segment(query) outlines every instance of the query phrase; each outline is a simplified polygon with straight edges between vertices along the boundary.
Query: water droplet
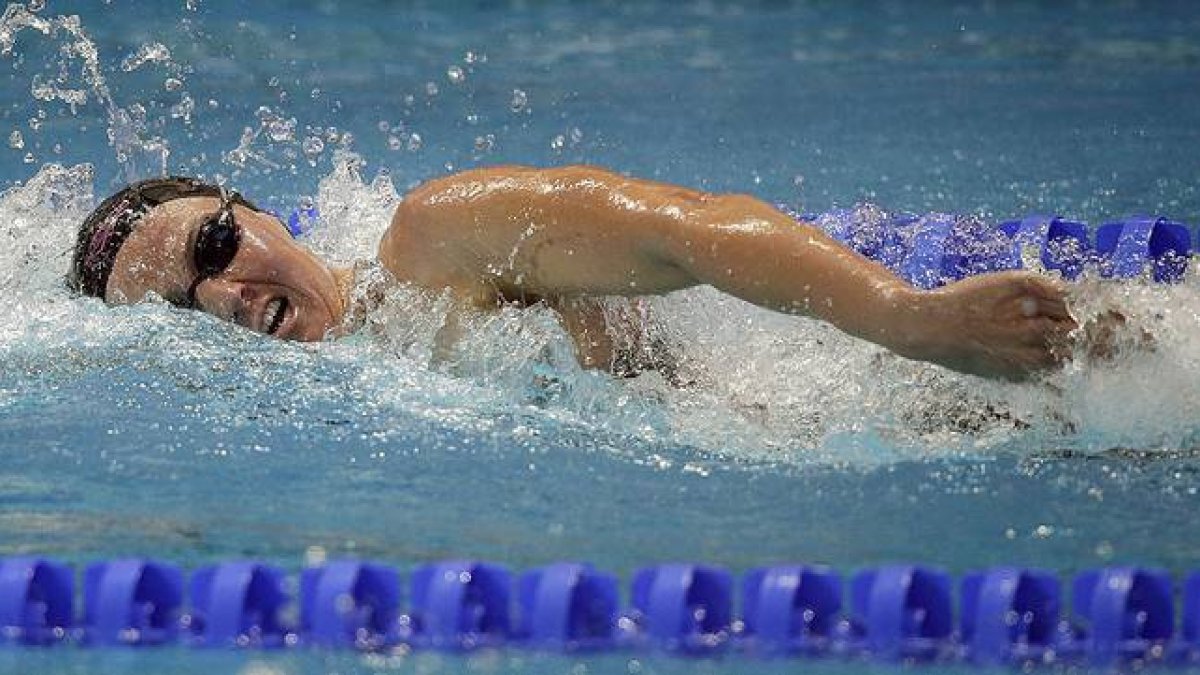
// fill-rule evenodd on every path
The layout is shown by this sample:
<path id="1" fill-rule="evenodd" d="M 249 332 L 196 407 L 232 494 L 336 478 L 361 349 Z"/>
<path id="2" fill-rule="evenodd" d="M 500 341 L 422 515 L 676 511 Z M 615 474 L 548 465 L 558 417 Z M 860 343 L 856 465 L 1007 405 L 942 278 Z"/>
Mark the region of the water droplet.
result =
<path id="1" fill-rule="evenodd" d="M 463 83 L 466 79 L 466 75 L 464 71 L 460 66 L 453 65 L 447 68 L 447 77 L 452 84 L 458 85 Z"/>
<path id="2" fill-rule="evenodd" d="M 562 150 L 564 148 L 566 141 L 564 135 L 560 134 L 554 137 L 551 141 L 550 145 L 551 149 L 557 152 Z"/>
<path id="3" fill-rule="evenodd" d="M 319 88 L 313 88 L 310 93 L 311 98 L 315 100 L 319 98 L 322 94 L 322 90 Z"/>
<path id="4" fill-rule="evenodd" d="M 24 138 L 19 130 L 13 130 L 9 137 L 9 146 L 14 149 L 23 149 L 25 145 Z"/>
<path id="5" fill-rule="evenodd" d="M 519 113 L 525 111 L 528 106 L 528 98 L 525 91 L 518 89 L 513 89 L 512 96 L 510 102 L 510 110 L 515 113 Z"/>
<path id="6" fill-rule="evenodd" d="M 296 124 L 295 118 L 285 120 L 278 118 L 270 121 L 266 126 L 267 135 L 274 141 L 279 142 L 285 142 L 294 140 L 294 135 Z"/>
<path id="7" fill-rule="evenodd" d="M 311 157 L 320 154 L 324 149 L 325 145 L 321 138 L 314 136 L 308 136 L 302 143 L 302 151 L 307 155 Z"/>
<path id="8" fill-rule="evenodd" d="M 169 78 L 164 81 L 164 88 L 168 91 L 174 92 L 179 90 L 183 86 L 183 82 L 179 79 L 175 78 Z"/>
<path id="9" fill-rule="evenodd" d="M 388 136 L 387 143 L 390 150 L 397 151 L 403 148 L 404 146 L 402 139 L 394 135 Z"/>
<path id="10" fill-rule="evenodd" d="M 37 161 L 32 153 L 27 153 L 24 157 L 24 163 L 31 164 Z"/>
<path id="11" fill-rule="evenodd" d="M 385 133 L 389 133 L 391 126 L 388 121 L 381 121 L 376 125 L 380 132 Z"/>
<path id="12" fill-rule="evenodd" d="M 420 134 L 414 133 L 408 138 L 407 149 L 410 151 L 417 151 L 421 149 L 423 145 L 423 140 Z"/>
<path id="13" fill-rule="evenodd" d="M 170 110 L 171 117 L 177 119 L 183 119 L 186 125 L 191 122 L 191 117 L 195 108 L 195 104 L 193 99 L 185 93 L 182 96 L 178 104 L 172 106 Z"/>
<path id="14" fill-rule="evenodd" d="M 407 107 L 412 107 L 415 103 L 415 96 L 411 94 L 407 94 L 403 97 L 404 105 Z"/>
<path id="15" fill-rule="evenodd" d="M 185 7 L 187 11 L 195 12 L 198 8 L 201 0 L 185 0 Z"/>
<path id="16" fill-rule="evenodd" d="M 583 138 L 583 132 L 577 127 L 573 127 L 569 132 L 569 137 L 572 145 L 575 145 L 581 142 Z"/>
<path id="17" fill-rule="evenodd" d="M 274 88 L 279 86 L 279 78 L 273 75 L 268 81 L 268 86 Z"/>
<path id="18" fill-rule="evenodd" d="M 437 84 L 431 81 L 426 83 L 425 87 L 425 91 L 428 96 L 432 97 L 438 95 L 439 91 Z"/>
<path id="19" fill-rule="evenodd" d="M 474 147 L 477 152 L 489 152 L 493 150 L 495 145 L 495 138 L 494 134 L 487 134 L 483 136 L 477 136 L 474 141 Z"/>
<path id="20" fill-rule="evenodd" d="M 35 131 L 35 132 L 40 130 L 43 124 L 42 120 L 36 117 L 34 117 L 29 119 L 28 124 L 31 130 Z"/>
<path id="21" fill-rule="evenodd" d="M 464 62 L 468 64 L 482 63 L 486 63 L 487 59 L 485 54 L 472 51 L 467 51 L 464 56 Z"/>
<path id="22" fill-rule="evenodd" d="M 325 131 L 325 138 L 326 142 L 331 143 L 337 143 L 340 137 L 339 131 L 336 127 L 330 126 Z"/>
<path id="23" fill-rule="evenodd" d="M 479 120 L 479 116 L 474 113 L 470 113 L 465 118 L 468 124 L 473 125 L 478 124 Z"/>
<path id="24" fill-rule="evenodd" d="M 148 62 L 159 63 L 164 63 L 169 62 L 171 58 L 169 49 L 161 43 L 148 43 L 140 46 L 136 52 L 125 57 L 120 64 L 121 69 L 126 72 L 130 72 L 139 68 Z"/>
<path id="25" fill-rule="evenodd" d="M 27 7 L 28 11 L 36 13 L 42 11 L 45 7 L 45 0 L 28 0 Z"/>

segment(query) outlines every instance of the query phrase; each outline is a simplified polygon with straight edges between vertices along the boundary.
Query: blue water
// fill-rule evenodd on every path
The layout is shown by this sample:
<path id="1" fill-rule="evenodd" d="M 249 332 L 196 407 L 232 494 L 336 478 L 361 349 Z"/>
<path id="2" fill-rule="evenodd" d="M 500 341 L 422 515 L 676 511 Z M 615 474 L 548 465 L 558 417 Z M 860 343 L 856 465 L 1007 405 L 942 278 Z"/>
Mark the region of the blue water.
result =
<path id="1" fill-rule="evenodd" d="M 827 562 L 847 572 L 880 562 L 917 560 L 959 572 L 996 563 L 1036 564 L 1066 575 L 1099 564 L 1137 562 L 1181 573 L 1200 564 L 1198 444 L 1200 437 L 1200 284 L 1193 276 L 1177 286 L 1084 283 L 1075 301 L 1081 316 L 1116 307 L 1156 341 L 1156 350 L 1123 349 L 1107 364 L 1079 361 L 1045 381 L 1022 385 L 986 382 L 901 360 L 809 321 L 773 315 L 700 289 L 654 301 L 655 314 L 681 343 L 698 383 L 679 390 L 652 374 L 624 381 L 574 367 L 552 316 L 535 310 L 477 317 L 471 339 L 447 361 L 432 359 L 432 338 L 445 312 L 437 298 L 405 290 L 381 316 L 382 332 L 314 346 L 275 343 L 209 319 L 151 304 L 116 309 L 70 297 L 60 285 L 75 225 L 94 201 L 125 179 L 166 169 L 229 180 L 250 197 L 284 211 L 313 199 L 325 215 L 307 241 L 338 262 L 369 256 L 399 193 L 424 179 L 476 165 L 595 163 L 636 175 L 717 190 L 744 191 L 810 211 L 849 207 L 969 213 L 996 220 L 1045 210 L 1092 222 L 1146 211 L 1200 224 L 1200 11 L 1190 2 L 984 3 L 449 3 L 233 1 L 48 1 L 37 17 L 74 15 L 97 50 L 110 105 L 61 48 L 81 41 L 59 23 L 52 35 L 21 29 L 0 62 L 0 141 L 19 131 L 21 148 L 0 147 L 0 330 L 0 555 L 36 552 L 78 564 L 109 556 L 152 555 L 187 566 L 251 555 L 297 571 L 314 552 L 377 558 L 402 568 L 448 557 L 481 557 L 521 568 L 559 560 L 588 560 L 627 579 L 640 564 L 696 559 L 740 570 L 776 561 Z M 3 651 L 0 668 L 13 672 L 795 672 L 797 662 L 693 661 L 641 654 L 578 657 L 523 653 L 378 657 L 325 653 Z M 59 87 L 89 93 L 75 106 L 34 96 L 64 71 Z M 140 48 L 160 42 L 170 57 L 136 65 Z M 803 668 L 861 673 L 864 664 L 802 663 Z"/>

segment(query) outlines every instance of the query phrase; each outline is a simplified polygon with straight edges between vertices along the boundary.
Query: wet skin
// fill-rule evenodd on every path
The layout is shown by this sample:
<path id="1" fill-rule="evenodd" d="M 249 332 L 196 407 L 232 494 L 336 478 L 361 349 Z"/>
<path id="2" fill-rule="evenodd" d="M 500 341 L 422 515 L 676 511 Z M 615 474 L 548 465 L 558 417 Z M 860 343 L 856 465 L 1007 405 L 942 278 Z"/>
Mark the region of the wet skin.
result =
<path id="1" fill-rule="evenodd" d="M 979 276 L 932 291 L 918 291 L 884 267 L 841 246 L 816 227 L 798 222 L 762 201 L 745 195 L 711 194 L 667 184 L 629 178 L 603 169 L 576 166 L 547 169 L 500 167 L 473 170 L 430 181 L 404 197 L 379 245 L 379 260 L 397 279 L 435 290 L 449 289 L 465 302 L 485 309 L 506 302 L 544 302 L 560 311 L 568 328 L 581 322 L 569 310 L 575 300 L 602 295 L 653 296 L 704 283 L 770 310 L 816 317 L 902 355 L 978 375 L 1018 379 L 1058 363 L 1069 332 L 1075 328 L 1061 284 L 1033 273 L 1011 272 Z M 338 324 L 346 308 L 347 273 L 331 270 L 292 239 L 273 217 L 237 206 L 235 216 L 242 229 L 242 243 L 230 268 L 198 285 L 198 308 L 254 330 L 294 340 L 319 340 Z M 180 298 L 196 276 L 190 245 L 202 221 L 217 210 L 216 198 L 191 198 L 167 203 L 151 212 L 121 249 L 106 294 L 109 302 L 137 302 L 151 292 L 167 298 Z M 606 357 L 575 335 L 584 365 L 605 365 Z M 271 323 L 282 298 L 288 307 L 277 331 Z"/>
<path id="2" fill-rule="evenodd" d="M 306 341 L 320 340 L 340 322 L 345 309 L 344 274 L 332 270 L 305 248 L 295 243 L 280 222 L 272 216 L 235 205 L 233 214 L 242 234 L 237 254 L 227 270 L 198 284 L 195 293 L 197 308 L 238 325 L 283 339 Z M 196 235 L 203 222 L 220 208 L 218 199 L 208 197 L 192 197 L 171 201 L 153 209 L 127 239 L 118 254 L 105 293 L 109 303 L 130 303 L 142 301 L 151 293 L 170 300 L 182 300 L 197 275 L 192 252 Z"/>

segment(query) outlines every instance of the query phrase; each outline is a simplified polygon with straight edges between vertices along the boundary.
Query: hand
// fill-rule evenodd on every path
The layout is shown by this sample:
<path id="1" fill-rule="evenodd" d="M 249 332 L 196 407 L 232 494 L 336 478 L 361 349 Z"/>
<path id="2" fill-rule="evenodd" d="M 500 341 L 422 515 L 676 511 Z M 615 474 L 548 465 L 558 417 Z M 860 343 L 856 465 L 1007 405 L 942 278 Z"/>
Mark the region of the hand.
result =
<path id="1" fill-rule="evenodd" d="M 1018 380 L 1059 364 L 1069 353 L 1069 334 L 1077 325 L 1066 308 L 1064 287 L 1061 283 L 1031 272 L 1016 271 L 975 276 L 923 294 L 916 320 L 922 323 L 913 333 L 919 336 L 908 356 L 936 363 L 964 373 Z"/>

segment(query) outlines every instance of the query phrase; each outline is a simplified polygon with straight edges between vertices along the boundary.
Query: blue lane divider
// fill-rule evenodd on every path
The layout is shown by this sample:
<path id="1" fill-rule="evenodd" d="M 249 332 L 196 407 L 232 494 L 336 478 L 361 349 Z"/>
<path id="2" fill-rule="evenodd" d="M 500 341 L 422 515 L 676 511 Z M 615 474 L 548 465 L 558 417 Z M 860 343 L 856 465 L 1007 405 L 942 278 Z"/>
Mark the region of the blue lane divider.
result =
<path id="1" fill-rule="evenodd" d="M 733 576 L 721 567 L 687 563 L 650 566 L 633 574 L 628 605 L 623 608 L 616 578 L 583 563 L 559 563 L 528 571 L 515 580 L 505 566 L 461 559 L 417 567 L 411 574 L 411 603 L 402 607 L 400 573 L 383 563 L 339 559 L 301 572 L 297 585 L 280 569 L 257 561 L 233 561 L 198 568 L 186 584 L 182 569 L 156 560 L 126 559 L 94 563 L 83 572 L 81 621 L 74 618 L 75 572 L 69 566 L 39 557 L 0 558 L 0 645 L 45 645 L 60 643 L 113 648 L 177 644 L 205 647 L 287 648 L 301 645 L 378 651 L 397 646 L 453 650 L 502 645 L 555 650 L 663 650 L 695 655 L 735 652 L 771 656 L 796 654 L 891 661 L 955 660 L 983 665 L 1056 663 L 1103 665 L 1154 662 L 1190 665 L 1200 664 L 1200 571 L 1191 573 L 1181 585 L 1182 611 L 1177 630 L 1172 578 L 1164 571 L 1134 566 L 1083 571 L 1072 578 L 1070 616 L 1064 615 L 1063 586 L 1054 574 L 1041 570 L 999 567 L 964 574 L 956 588 L 947 572 L 921 565 L 892 565 L 858 571 L 848 584 L 849 606 L 843 609 L 843 577 L 829 568 L 785 564 L 750 570 L 742 576 L 736 615 Z M 300 620 L 293 625 L 287 618 L 298 602 Z"/>
<path id="2" fill-rule="evenodd" d="M 501 642 L 511 634 L 510 611 L 511 574 L 502 566 L 472 561 L 450 561 L 416 568 L 412 578 L 412 622 L 416 643 L 445 648 L 465 648 Z"/>
<path id="3" fill-rule="evenodd" d="M 289 232 L 293 238 L 299 238 L 308 233 L 317 223 L 320 217 L 319 209 L 314 205 L 296 207 L 285 218 L 280 212 L 273 210 L 264 211 L 280 221 Z"/>
<path id="4" fill-rule="evenodd" d="M 874 656 L 887 660 L 903 658 L 929 658 L 935 656 L 952 631 L 952 606 L 950 577 L 942 571 L 930 567 L 896 565 L 863 571 L 852 580 L 852 624 L 865 649 Z"/>
<path id="5" fill-rule="evenodd" d="M 157 644 L 173 641 L 177 636 L 183 597 L 183 575 L 180 569 L 171 565 L 138 559 L 127 559 L 94 564 L 88 567 L 84 576 L 85 635 L 88 641 L 99 645 L 120 644 Z"/>
<path id="6" fill-rule="evenodd" d="M 1185 275 L 1194 249 L 1189 226 L 1160 217 L 1139 216 L 1102 225 L 1093 232 L 1085 223 L 1067 220 L 1059 216 L 1039 215 L 1003 222 L 993 227 L 976 218 L 936 213 L 921 216 L 906 214 L 891 216 L 874 209 L 840 209 L 821 214 L 799 214 L 779 205 L 799 220 L 812 223 L 839 241 L 863 255 L 885 265 L 917 287 L 929 289 L 977 274 L 1028 267 L 1034 261 L 1044 269 L 1058 272 L 1067 280 L 1077 280 L 1087 269 L 1095 269 L 1102 277 L 1133 278 L 1147 274 L 1158 283 L 1179 282 Z"/>
<path id="7" fill-rule="evenodd" d="M 281 569 L 253 561 L 235 561 L 200 568 L 192 576 L 190 590 L 193 610 L 188 622 L 198 645 L 223 646 L 229 645 L 275 647 L 285 642 L 285 630 L 280 619 L 280 612 L 288 600 L 284 587 L 285 577 Z"/>
<path id="8" fill-rule="evenodd" d="M 1158 217 L 1136 217 L 1120 222 L 1101 225 L 1096 232 L 1096 247 L 1105 260 L 1100 269 L 1105 276 L 1128 278 L 1141 275 L 1149 264 L 1155 281 L 1166 282 L 1178 280 L 1186 270 L 1188 258 L 1191 254 L 1190 233 L 1186 226 Z"/>
<path id="9" fill-rule="evenodd" d="M 301 633 L 309 637 L 312 643 L 325 646 L 340 647 L 352 646 L 367 649 L 383 647 L 398 641 L 397 624 L 400 602 L 399 575 L 393 570 L 381 564 L 348 560 L 339 560 L 302 571 L 300 582 L 301 616 Z"/>
<path id="10" fill-rule="evenodd" d="M 1086 223 L 1067 220 L 1060 216 L 1032 215 L 991 226 L 976 218 L 944 213 L 887 215 L 875 209 L 837 209 L 821 214 L 800 214 L 784 203 L 776 206 L 801 221 L 814 223 L 828 234 L 863 255 L 885 265 L 919 288 L 931 289 L 973 275 L 1026 267 L 1029 262 L 1025 251 L 1031 251 L 1044 269 L 1056 271 L 1069 280 L 1075 280 L 1091 265 L 1105 277 L 1128 278 L 1139 277 L 1149 269 L 1155 282 L 1168 283 L 1182 280 L 1194 249 L 1189 226 L 1160 217 L 1138 216 L 1096 227 L 1094 239 Z M 293 209 L 284 222 L 293 237 L 301 237 L 313 228 L 321 216 L 315 205 Z"/>
<path id="11" fill-rule="evenodd" d="M 667 564 L 640 570 L 634 577 L 632 587 L 632 601 L 635 623 L 641 627 L 649 641 L 667 648 L 689 650 L 709 650 L 722 646 L 728 637 L 732 615 L 732 578 L 728 571 L 714 566 L 686 564 Z"/>
<path id="12" fill-rule="evenodd" d="M 1163 646 L 1172 637 L 1174 620 L 1171 579 L 1164 571 L 1129 568 L 1109 568 L 1084 572 L 1075 578 L 1073 589 L 1074 615 L 1084 624 L 1077 630 L 1076 643 L 1086 651 L 1090 662 L 1103 665 L 1111 664 L 1121 658 L 1144 658 L 1156 646 Z"/>
<path id="13" fill-rule="evenodd" d="M 973 662 L 988 665 L 1026 661 L 1041 661 L 1062 642 L 1060 631 L 1061 585 L 1056 577 L 1045 571 L 1003 567 L 965 575 L 961 584 L 961 639 Z"/>
<path id="14" fill-rule="evenodd" d="M 615 576 L 599 572 L 585 564 L 561 563 L 530 571 L 521 576 L 519 584 L 520 624 L 517 634 L 532 644 L 553 648 L 577 648 L 598 649 L 612 646 L 616 637 L 617 615 L 619 608 L 619 592 Z"/>
<path id="15" fill-rule="evenodd" d="M 1006 268 L 1017 269 L 1025 266 L 1024 252 L 1028 247 L 1039 260 L 1045 269 L 1058 271 L 1068 280 L 1077 279 L 1090 259 L 1094 257 L 1087 226 L 1083 223 L 1065 220 L 1059 216 L 1031 215 L 1021 220 L 1004 222 L 999 225 L 1000 231 L 1013 241 Z"/>
<path id="16" fill-rule="evenodd" d="M 310 231 L 317 222 L 319 218 L 319 212 L 316 206 L 309 206 L 305 207 L 301 206 L 291 212 L 286 220 L 286 224 L 293 237 L 299 237 Z"/>
<path id="17" fill-rule="evenodd" d="M 834 636 L 843 595 L 841 578 L 834 572 L 826 568 L 803 566 L 777 566 L 751 570 L 744 578 L 742 596 L 743 636 L 765 652 L 815 652 L 827 647 Z"/>
<path id="18" fill-rule="evenodd" d="M 63 638 L 66 630 L 72 626 L 74 591 L 74 575 L 70 568 L 56 562 L 34 557 L 19 557 L 0 560 L 0 635 L 4 640 L 30 644 L 46 644 Z"/>

